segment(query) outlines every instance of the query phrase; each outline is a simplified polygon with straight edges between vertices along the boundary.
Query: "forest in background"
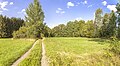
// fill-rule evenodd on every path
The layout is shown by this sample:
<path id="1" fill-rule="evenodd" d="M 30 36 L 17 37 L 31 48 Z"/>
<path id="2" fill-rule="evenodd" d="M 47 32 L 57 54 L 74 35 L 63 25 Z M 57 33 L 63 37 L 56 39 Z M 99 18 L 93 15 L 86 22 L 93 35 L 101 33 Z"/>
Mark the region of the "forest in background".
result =
<path id="1" fill-rule="evenodd" d="M 26 8 L 26 13 L 25 20 L 18 18 L 11 18 L 4 16 L 1 15 L 0 18 L 0 37 L 3 38 L 33 38 L 50 37 L 79 37 L 100 38 L 108 38 L 113 37 L 120 38 L 120 17 L 119 19 L 120 13 L 120 6 L 119 2 L 116 6 L 117 12 L 112 11 L 109 13 L 107 13 L 103 14 L 103 12 L 101 8 L 99 8 L 95 11 L 94 20 L 88 20 L 86 23 L 85 20 L 81 20 L 69 21 L 66 25 L 62 24 L 59 25 L 54 27 L 55 28 L 50 28 L 43 22 L 45 17 L 43 12 L 42 7 L 39 2 L 38 0 L 34 0 L 34 3 L 31 3 L 27 9 Z"/>
<path id="2" fill-rule="evenodd" d="M 67 64 L 62 61 L 64 60 L 68 60 L 67 63 L 69 63 L 68 65 L 72 64 L 73 60 L 73 58 L 84 60 L 87 62 L 91 64 L 91 63 L 100 65 L 102 64 L 106 64 L 110 66 L 119 66 L 120 56 L 120 45 L 119 41 L 120 35 L 120 3 L 116 4 L 116 8 L 117 10 L 116 12 L 112 11 L 109 13 L 107 13 L 103 14 L 103 12 L 101 8 L 98 8 L 95 12 L 95 16 L 94 14 L 95 19 L 93 20 L 88 20 L 86 23 L 85 20 L 80 20 L 70 21 L 65 25 L 66 24 L 61 24 L 53 28 L 49 28 L 44 21 L 44 17 L 45 19 L 44 13 L 42 9 L 42 7 L 39 2 L 39 0 L 34 0 L 34 2 L 28 5 L 30 6 L 26 9 L 26 13 L 25 20 L 18 18 L 13 17 L 11 18 L 1 15 L 0 16 L 0 38 L 15 38 L 13 39 L 5 39 L 1 40 L 1 47 L 2 45 L 4 46 L 0 49 L 4 52 L 0 53 L 2 58 L 3 57 L 7 59 L 4 59 L 0 58 L 3 60 L 8 60 L 8 62 L 6 63 L 6 61 L 2 61 L 2 65 L 3 64 L 7 63 L 10 65 L 15 59 L 9 54 L 9 52 L 13 52 L 13 56 L 17 56 L 16 58 L 20 56 L 24 51 L 22 50 L 27 50 L 32 44 L 32 42 L 36 39 L 46 37 L 62 37 L 60 38 L 47 38 L 44 41 L 48 52 L 45 52 L 54 59 L 53 63 L 55 66 L 55 63 L 61 65 Z M 64 54 L 67 55 L 67 50 L 68 52 L 68 57 L 70 57 L 71 54 L 69 54 L 70 50 L 72 52 L 80 52 L 87 53 L 82 51 L 87 51 L 85 50 L 89 50 L 88 53 L 86 56 L 83 56 L 88 59 L 79 58 L 82 56 L 76 57 L 72 56 L 69 60 L 69 58 L 64 58 L 65 57 Z M 89 51 L 91 51 L 91 48 L 94 52 L 94 50 L 98 50 L 97 53 L 99 50 L 103 50 L 106 52 L 102 52 L 102 55 L 98 53 L 98 54 L 89 55 Z M 41 50 L 40 46 L 36 46 L 38 49 L 35 50 L 39 50 L 38 59 L 40 61 L 41 56 L 39 55 L 42 55 L 40 50 Z M 32 55 L 36 58 L 37 57 L 34 53 L 38 54 L 37 53 L 38 51 L 34 51 Z M 60 56 L 60 54 L 57 54 L 56 50 L 58 50 L 64 56 Z M 28 38 L 34 38 L 33 41 L 28 41 L 26 40 Z M 20 55 L 17 51 L 15 52 L 14 50 L 19 50 L 22 49 L 20 52 Z M 19 38 L 27 38 L 22 40 L 15 40 Z M 75 37 L 88 37 L 86 38 L 73 38 Z M 8 51 L 8 56 L 4 56 L 7 55 L 5 52 L 7 53 Z M 87 55 L 91 57 L 89 58 L 85 57 L 88 56 Z M 103 48 L 104 45 L 107 48 Z M 67 37 L 68 38 L 63 38 L 63 37 Z M 41 42 L 37 44 L 41 44 Z M 8 58 L 10 55 L 10 59 Z M 6 44 L 4 43 L 5 41 L 6 43 Z M 4 48 L 6 47 L 7 49 Z M 34 61 L 32 58 L 31 59 Z M 58 62 L 55 61 L 57 60 Z M 13 47 L 12 45 L 13 43 Z"/>

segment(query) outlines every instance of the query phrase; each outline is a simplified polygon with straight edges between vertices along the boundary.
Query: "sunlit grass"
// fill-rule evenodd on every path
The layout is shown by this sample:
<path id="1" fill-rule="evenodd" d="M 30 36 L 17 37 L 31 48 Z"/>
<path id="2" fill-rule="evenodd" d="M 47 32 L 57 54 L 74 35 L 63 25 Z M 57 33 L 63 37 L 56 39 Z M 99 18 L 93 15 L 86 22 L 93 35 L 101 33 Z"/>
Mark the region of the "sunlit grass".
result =
<path id="1" fill-rule="evenodd" d="M 31 51 L 28 57 L 27 57 L 17 66 L 41 66 L 41 61 L 40 63 L 42 55 L 41 54 L 42 51 L 41 46 L 41 41 L 40 39 Z"/>
<path id="2" fill-rule="evenodd" d="M 45 40 L 46 52 L 49 60 L 50 66 L 64 65 L 65 66 L 70 65 L 75 66 L 73 65 L 77 66 L 84 65 L 88 63 L 90 65 L 88 62 L 92 63 L 88 60 L 91 60 L 91 56 L 93 55 L 100 56 L 98 55 L 102 56 L 102 53 L 103 55 L 105 50 L 104 49 L 108 48 L 109 45 L 108 40 L 102 39 L 104 40 L 100 39 L 96 38 L 97 39 L 93 38 L 72 38 L 68 37 L 70 38 L 46 38 Z"/>
<path id="3" fill-rule="evenodd" d="M 0 66 L 9 66 L 21 56 L 30 48 L 35 40 L 33 39 L 30 40 L 26 39 L 0 39 Z"/>

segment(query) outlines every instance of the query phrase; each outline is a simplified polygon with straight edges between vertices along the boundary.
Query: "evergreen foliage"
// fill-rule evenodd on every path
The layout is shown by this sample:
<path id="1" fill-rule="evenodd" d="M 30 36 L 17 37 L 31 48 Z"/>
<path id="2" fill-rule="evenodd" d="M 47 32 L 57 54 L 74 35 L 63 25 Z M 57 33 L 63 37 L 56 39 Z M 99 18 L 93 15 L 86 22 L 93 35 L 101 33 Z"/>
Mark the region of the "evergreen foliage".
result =
<path id="1" fill-rule="evenodd" d="M 23 19 L 13 17 L 11 18 L 1 15 L 0 16 L 0 38 L 11 38 L 12 37 L 12 33 L 15 31 L 19 30 L 20 27 L 24 25 L 24 20 L 21 20 Z"/>

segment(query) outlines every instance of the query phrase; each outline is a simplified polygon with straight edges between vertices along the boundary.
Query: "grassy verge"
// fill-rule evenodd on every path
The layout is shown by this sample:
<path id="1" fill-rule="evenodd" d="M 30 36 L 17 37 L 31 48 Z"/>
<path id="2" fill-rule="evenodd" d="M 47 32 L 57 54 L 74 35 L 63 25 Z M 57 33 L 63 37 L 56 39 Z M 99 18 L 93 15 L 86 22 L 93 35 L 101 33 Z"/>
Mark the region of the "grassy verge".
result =
<path id="1" fill-rule="evenodd" d="M 30 48 L 31 48 L 32 45 L 35 40 L 29 40 L 25 39 L 27 40 L 23 39 L 0 39 L 0 66 L 9 66 L 21 56 Z"/>
<path id="2" fill-rule="evenodd" d="M 41 59 L 41 56 L 42 58 L 41 53 L 42 52 L 41 45 L 41 41 L 40 39 L 38 43 L 37 41 L 37 43 L 31 51 L 29 56 L 22 61 L 18 66 L 41 66 L 41 61 L 40 63 Z"/>
<path id="3" fill-rule="evenodd" d="M 46 50 L 47 56 L 49 60 L 50 66 L 68 66 L 66 65 L 71 66 L 85 66 L 85 65 L 89 66 L 93 65 L 91 66 L 101 65 L 103 63 L 104 65 L 104 60 L 106 59 L 99 59 L 102 58 L 103 54 L 105 53 L 104 50 L 106 47 L 107 49 L 109 45 L 108 40 L 97 39 L 91 38 L 46 38 L 45 40 Z M 98 62 L 101 60 L 103 60 L 102 62 Z"/>

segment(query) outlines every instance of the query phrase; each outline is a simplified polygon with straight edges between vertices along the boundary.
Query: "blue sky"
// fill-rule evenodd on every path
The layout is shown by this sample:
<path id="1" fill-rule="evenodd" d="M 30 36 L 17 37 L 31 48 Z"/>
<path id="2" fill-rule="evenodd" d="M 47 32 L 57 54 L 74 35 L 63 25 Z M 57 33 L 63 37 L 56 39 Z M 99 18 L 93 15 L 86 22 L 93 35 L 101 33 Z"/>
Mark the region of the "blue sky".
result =
<path id="1" fill-rule="evenodd" d="M 53 27 L 59 24 L 66 24 L 68 21 L 77 19 L 78 20 L 82 19 L 87 21 L 88 20 L 94 19 L 94 13 L 96 9 L 101 8 L 102 8 L 104 13 L 108 13 L 112 10 L 116 11 L 115 6 L 118 2 L 118 0 L 40 0 L 40 2 L 42 6 L 43 10 L 45 14 L 45 21 L 49 27 Z M 28 7 L 29 3 L 33 2 L 33 0 L 0 0 L 0 14 L 6 15 L 10 17 L 17 17 L 24 18 L 25 14 L 25 9 Z"/>

